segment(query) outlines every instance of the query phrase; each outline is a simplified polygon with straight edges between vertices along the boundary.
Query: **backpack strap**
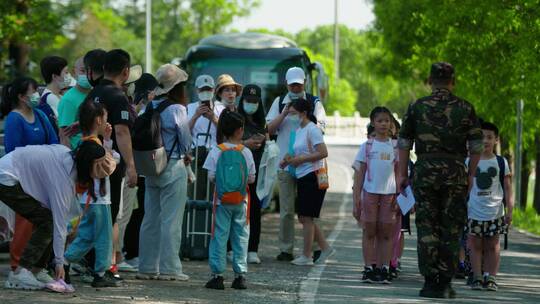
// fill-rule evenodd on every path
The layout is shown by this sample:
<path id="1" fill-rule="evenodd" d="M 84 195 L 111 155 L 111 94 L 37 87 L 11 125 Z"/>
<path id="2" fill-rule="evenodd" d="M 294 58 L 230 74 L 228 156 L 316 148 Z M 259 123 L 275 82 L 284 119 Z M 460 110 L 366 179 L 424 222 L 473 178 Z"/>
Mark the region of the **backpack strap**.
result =
<path id="1" fill-rule="evenodd" d="M 278 107 L 279 105 L 279 113 L 283 113 L 282 112 L 285 107 L 285 104 L 283 102 L 287 94 L 283 95 L 282 94 L 279 98 Z"/>
<path id="2" fill-rule="evenodd" d="M 40 123 L 44 130 L 46 139 L 46 143 L 45 144 L 49 145 L 49 131 L 47 126 L 45 122 L 44 123 L 44 119 L 41 115 L 40 111 L 38 110 L 34 110 L 34 115 L 40 122 Z"/>
<path id="3" fill-rule="evenodd" d="M 371 151 L 373 144 L 373 138 L 369 138 L 367 142 L 366 143 L 365 153 L 366 165 L 366 173 L 368 181 L 369 181 L 373 180 L 371 178 L 369 162 L 369 155 Z"/>
<path id="4" fill-rule="evenodd" d="M 505 192 L 504 178 L 505 168 L 505 161 L 503 157 L 499 155 L 496 155 L 496 157 L 499 169 L 499 179 L 501 186 L 503 190 L 503 203 L 504 207 L 506 207 Z"/>
<path id="5" fill-rule="evenodd" d="M 48 103 L 46 102 L 48 97 L 51 93 L 52 92 L 48 92 L 44 94 L 40 97 L 40 105 L 43 105 Z"/>

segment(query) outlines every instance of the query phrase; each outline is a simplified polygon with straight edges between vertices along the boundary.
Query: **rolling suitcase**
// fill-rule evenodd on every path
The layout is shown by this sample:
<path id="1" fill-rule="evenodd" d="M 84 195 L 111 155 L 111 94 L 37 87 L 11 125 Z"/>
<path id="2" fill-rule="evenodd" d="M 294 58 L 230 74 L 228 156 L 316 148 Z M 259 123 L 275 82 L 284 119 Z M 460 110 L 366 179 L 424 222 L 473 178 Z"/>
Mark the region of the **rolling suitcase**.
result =
<path id="1" fill-rule="evenodd" d="M 205 199 L 201 200 L 191 198 L 187 201 L 184 216 L 182 231 L 182 237 L 180 255 L 181 259 L 200 260 L 204 260 L 208 258 L 208 254 L 211 235 L 213 216 L 213 203 L 210 199 L 210 181 L 206 178 L 206 184 Z M 193 184 L 194 194 L 197 193 L 197 183 L 200 182 L 198 166 L 196 164 L 195 171 L 196 178 Z M 199 163 L 199 149 L 195 148 L 195 164 Z M 208 134 L 198 134 L 197 137 L 202 136 L 211 136 Z M 207 172 L 200 172 L 201 175 Z"/>

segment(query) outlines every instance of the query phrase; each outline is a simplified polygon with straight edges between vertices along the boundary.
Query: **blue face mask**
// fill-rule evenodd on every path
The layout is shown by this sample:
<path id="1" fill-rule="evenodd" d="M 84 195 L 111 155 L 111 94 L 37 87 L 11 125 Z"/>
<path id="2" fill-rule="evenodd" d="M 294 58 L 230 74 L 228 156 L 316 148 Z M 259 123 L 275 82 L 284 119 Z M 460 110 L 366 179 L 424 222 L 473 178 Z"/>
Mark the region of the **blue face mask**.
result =
<path id="1" fill-rule="evenodd" d="M 92 88 L 92 86 L 89 81 L 87 76 L 85 75 L 78 75 L 77 79 L 77 83 L 81 88 L 88 89 Z"/>
<path id="2" fill-rule="evenodd" d="M 298 114 L 289 114 L 288 116 L 289 120 L 293 125 L 298 126 L 300 125 L 300 118 Z"/>
<path id="3" fill-rule="evenodd" d="M 304 92 L 299 93 L 289 92 L 288 94 L 290 99 L 292 100 L 297 99 L 303 98 L 304 96 Z"/>
<path id="4" fill-rule="evenodd" d="M 33 109 L 34 108 L 38 106 L 40 102 L 40 97 L 39 93 L 36 92 L 31 95 L 30 96 L 28 102 L 28 106 Z"/>
<path id="5" fill-rule="evenodd" d="M 244 102 L 243 104 L 243 108 L 246 114 L 252 115 L 253 114 L 258 110 L 259 104 L 257 103 L 252 103 Z"/>

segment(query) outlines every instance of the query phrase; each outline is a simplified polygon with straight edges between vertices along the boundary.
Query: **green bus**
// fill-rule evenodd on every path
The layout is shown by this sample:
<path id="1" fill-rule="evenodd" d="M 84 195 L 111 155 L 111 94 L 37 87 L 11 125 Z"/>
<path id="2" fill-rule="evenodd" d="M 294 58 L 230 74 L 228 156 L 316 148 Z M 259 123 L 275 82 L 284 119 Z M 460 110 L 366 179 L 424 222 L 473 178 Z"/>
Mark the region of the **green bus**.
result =
<path id="1" fill-rule="evenodd" d="M 321 65 L 315 62 L 311 62 L 305 51 L 298 47 L 296 43 L 284 37 L 257 33 L 233 33 L 210 36 L 203 39 L 196 45 L 191 47 L 187 52 L 184 58 L 180 60 L 181 67 L 187 71 L 190 76 L 188 83 L 191 100 L 196 101 L 196 93 L 193 89 L 195 80 L 199 75 L 208 74 L 215 79 L 222 74 L 229 74 L 241 85 L 256 84 L 262 88 L 262 97 L 266 112 L 270 108 L 271 104 L 276 97 L 286 93 L 285 73 L 290 67 L 297 66 L 303 68 L 306 73 L 306 91 L 320 97 L 323 102 L 328 94 L 328 85 L 327 77 Z"/>

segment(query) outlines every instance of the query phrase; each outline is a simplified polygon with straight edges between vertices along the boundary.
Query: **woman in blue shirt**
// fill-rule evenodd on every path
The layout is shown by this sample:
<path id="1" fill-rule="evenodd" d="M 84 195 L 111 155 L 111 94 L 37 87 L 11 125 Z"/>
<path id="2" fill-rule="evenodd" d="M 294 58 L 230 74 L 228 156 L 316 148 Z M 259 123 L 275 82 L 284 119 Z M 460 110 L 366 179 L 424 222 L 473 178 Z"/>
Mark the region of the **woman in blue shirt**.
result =
<path id="1" fill-rule="evenodd" d="M 19 147 L 30 145 L 59 144 L 57 135 L 45 114 L 34 108 L 39 104 L 40 98 L 37 88 L 37 83 L 34 79 L 26 77 L 21 77 L 8 84 L 3 88 L 0 106 L 0 119 L 5 118 L 4 137 L 5 152 L 8 153 Z M 13 271 L 18 266 L 22 253 L 32 234 L 32 224 L 21 216 L 17 214 L 15 224 L 14 235 L 10 245 L 10 263 Z M 41 270 L 40 272 L 35 274 L 37 279 L 45 284 L 53 280 L 45 271 Z M 48 261 L 47 255 L 44 255 L 36 265 L 36 269 L 43 269 Z"/>

